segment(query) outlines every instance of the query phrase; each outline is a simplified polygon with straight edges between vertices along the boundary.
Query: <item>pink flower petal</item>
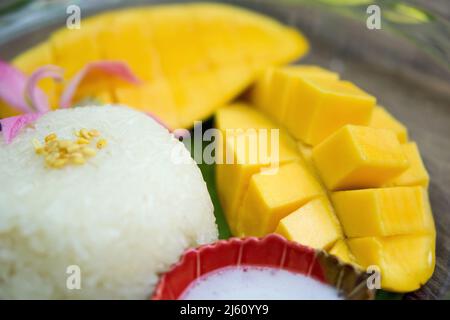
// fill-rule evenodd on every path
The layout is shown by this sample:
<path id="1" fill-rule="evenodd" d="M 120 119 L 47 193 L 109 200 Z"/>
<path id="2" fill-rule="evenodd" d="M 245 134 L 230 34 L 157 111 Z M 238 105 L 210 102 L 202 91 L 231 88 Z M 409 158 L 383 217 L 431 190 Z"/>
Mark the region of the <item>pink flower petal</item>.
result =
<path id="1" fill-rule="evenodd" d="M 31 107 L 33 109 L 39 112 L 45 112 L 49 110 L 49 106 L 48 99 L 44 92 L 38 89 L 37 85 L 39 81 L 43 78 L 50 77 L 57 81 L 63 81 L 63 69 L 57 66 L 53 65 L 47 65 L 42 67 L 41 67 L 34 71 L 26 83 L 25 90 L 25 99 Z"/>
<path id="2" fill-rule="evenodd" d="M 116 76 L 128 82 L 136 84 L 140 83 L 140 80 L 134 75 L 132 71 L 127 64 L 119 61 L 109 61 L 105 60 L 103 61 L 92 62 L 85 65 L 70 81 L 66 88 L 61 97 L 60 104 L 60 108 L 66 108 L 70 107 L 73 97 L 79 85 L 82 81 L 90 72 L 94 70 L 98 70 L 110 75 Z"/>
<path id="3" fill-rule="evenodd" d="M 7 104 L 16 109 L 23 112 L 32 112 L 25 99 L 24 94 L 27 79 L 26 75 L 16 68 L 4 61 L 0 60 L 0 99 L 6 102 Z"/>
<path id="4" fill-rule="evenodd" d="M 13 140 L 19 133 L 22 128 L 34 122 L 45 113 L 27 113 L 22 115 L 1 119 L 0 120 L 1 130 L 6 144 L 10 144 Z"/>

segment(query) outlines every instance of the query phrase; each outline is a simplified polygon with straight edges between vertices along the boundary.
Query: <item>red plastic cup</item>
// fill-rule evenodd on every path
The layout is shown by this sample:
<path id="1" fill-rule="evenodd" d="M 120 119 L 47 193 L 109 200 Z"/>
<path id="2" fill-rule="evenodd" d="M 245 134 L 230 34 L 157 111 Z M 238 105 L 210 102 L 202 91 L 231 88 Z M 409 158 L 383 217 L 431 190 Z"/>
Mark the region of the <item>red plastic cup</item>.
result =
<path id="1" fill-rule="evenodd" d="M 341 297 L 348 299 L 360 299 L 369 300 L 374 299 L 375 291 L 367 288 L 367 274 L 348 264 L 343 263 L 335 257 L 321 250 L 316 250 L 287 240 L 279 235 L 272 234 L 262 238 L 249 237 L 245 238 L 232 238 L 228 240 L 223 240 L 194 249 L 190 249 L 185 252 L 178 263 L 172 266 L 170 270 L 161 277 L 152 297 L 153 300 L 178 300 L 190 285 L 199 278 L 220 269 L 235 266 L 239 267 L 252 266 L 277 268 L 304 275 L 325 284 L 335 287 Z"/>

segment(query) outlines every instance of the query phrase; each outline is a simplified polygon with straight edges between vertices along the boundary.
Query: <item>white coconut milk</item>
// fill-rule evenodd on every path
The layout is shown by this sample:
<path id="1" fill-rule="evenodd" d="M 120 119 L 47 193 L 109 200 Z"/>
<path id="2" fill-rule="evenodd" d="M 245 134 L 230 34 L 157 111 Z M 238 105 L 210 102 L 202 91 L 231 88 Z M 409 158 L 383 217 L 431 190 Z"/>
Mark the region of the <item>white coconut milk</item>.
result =
<path id="1" fill-rule="evenodd" d="M 208 274 L 198 279 L 192 283 L 182 295 L 180 299 L 187 300 L 202 300 L 206 299 L 217 300 L 278 300 L 282 299 L 291 300 L 317 300 L 319 299 L 332 300 L 342 299 L 334 288 L 304 275 L 293 273 L 285 270 L 266 267 L 228 267 Z"/>

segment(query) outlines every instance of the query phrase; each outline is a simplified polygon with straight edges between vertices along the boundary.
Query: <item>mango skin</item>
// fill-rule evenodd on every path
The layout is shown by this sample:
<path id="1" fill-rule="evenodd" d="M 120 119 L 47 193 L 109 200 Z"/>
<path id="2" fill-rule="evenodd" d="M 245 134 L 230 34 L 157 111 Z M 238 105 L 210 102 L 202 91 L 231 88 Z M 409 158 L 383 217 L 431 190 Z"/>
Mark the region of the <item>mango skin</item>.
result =
<path id="1" fill-rule="evenodd" d="M 316 167 L 319 172 L 322 179 L 329 190 L 345 190 L 363 188 L 377 187 L 381 186 L 391 179 L 399 175 L 407 169 L 409 164 L 394 133 L 389 130 L 383 129 L 376 129 L 364 126 L 346 125 L 327 138 L 313 149 L 313 159 Z"/>

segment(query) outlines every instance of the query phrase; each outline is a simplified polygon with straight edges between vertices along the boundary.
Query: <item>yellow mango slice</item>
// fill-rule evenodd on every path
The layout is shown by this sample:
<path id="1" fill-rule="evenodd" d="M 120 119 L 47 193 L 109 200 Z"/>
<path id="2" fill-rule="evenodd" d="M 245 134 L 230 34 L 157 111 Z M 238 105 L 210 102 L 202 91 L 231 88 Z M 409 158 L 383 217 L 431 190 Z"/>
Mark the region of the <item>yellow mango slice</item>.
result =
<path id="1" fill-rule="evenodd" d="M 122 104 L 127 105 L 131 105 L 138 109 L 155 115 L 165 123 L 169 128 L 174 129 L 179 127 L 178 117 L 171 89 L 164 79 L 160 79 L 149 83 L 144 83 L 141 85 L 132 85 L 116 87 L 115 92 L 116 100 Z"/>
<path id="2" fill-rule="evenodd" d="M 346 124 L 352 124 L 367 125 L 370 119 L 372 110 L 375 104 L 376 99 L 349 82 L 310 76 L 300 76 L 294 73 L 289 73 L 290 82 L 289 86 L 290 88 L 287 99 L 284 115 L 281 123 L 283 123 L 294 137 L 310 145 L 316 145 L 337 129 Z"/>
<path id="3" fill-rule="evenodd" d="M 386 111 L 386 109 L 378 105 L 373 111 L 369 126 L 374 128 L 378 128 L 389 129 L 395 132 L 401 144 L 402 143 L 406 143 L 408 140 L 408 132 L 406 127 L 396 119 L 392 115 Z"/>
<path id="4" fill-rule="evenodd" d="M 308 51 L 309 45 L 303 36 L 299 36 L 297 32 L 287 28 L 274 21 L 254 12 L 221 4 L 193 4 L 189 6 L 193 11 L 199 25 L 203 26 L 207 23 L 207 27 L 210 32 L 216 31 L 218 33 L 211 34 L 207 32 L 198 35 L 200 39 L 205 39 L 203 47 L 208 48 L 214 60 L 235 62 L 237 58 L 240 62 L 245 61 L 250 64 L 253 68 L 259 68 L 263 65 L 267 66 L 267 62 L 271 61 L 275 64 L 283 64 L 296 59 L 296 56 L 303 55 Z M 224 55 L 227 50 L 230 54 Z"/>
<path id="5" fill-rule="evenodd" d="M 65 77 L 69 78 L 76 74 L 80 70 L 88 63 L 93 61 L 97 61 L 102 59 L 99 46 L 96 40 L 97 32 L 100 30 L 88 28 L 75 29 L 61 29 L 53 34 L 50 39 L 50 43 L 53 49 L 55 64 L 63 68 L 65 72 Z"/>
<path id="6" fill-rule="evenodd" d="M 407 158 L 410 165 L 409 168 L 400 175 L 392 180 L 393 181 L 388 182 L 386 186 L 419 186 L 428 187 L 429 181 L 429 176 L 424 165 L 422 160 L 416 142 L 411 142 L 402 145 L 403 151 Z"/>
<path id="7" fill-rule="evenodd" d="M 152 29 L 147 26 L 144 13 L 138 10 L 134 11 L 129 10 L 110 17 L 108 23 L 113 27 L 102 30 L 98 36 L 100 44 L 101 55 L 103 59 L 119 61 L 125 62 L 139 79 L 143 81 L 150 81 L 154 80 L 162 75 L 160 63 L 160 58 L 152 41 Z M 120 81 L 114 85 L 120 86 Z"/>
<path id="8" fill-rule="evenodd" d="M 329 251 L 329 253 L 339 258 L 342 262 L 354 265 L 356 267 L 360 267 L 360 266 L 356 264 L 356 260 L 352 253 L 351 253 L 349 248 L 345 240 L 343 239 L 338 239 L 336 242 Z"/>
<path id="9" fill-rule="evenodd" d="M 174 96 L 174 100 L 177 107 L 178 118 L 181 127 L 186 128 L 194 127 L 194 121 L 201 121 L 209 117 L 213 112 L 224 104 L 223 95 L 222 97 L 221 89 L 213 79 L 215 77 L 213 72 L 197 72 L 170 79 Z"/>
<path id="10" fill-rule="evenodd" d="M 343 236 L 341 228 L 330 203 L 326 196 L 322 196 L 312 200 L 295 211 L 280 220 L 275 232 L 289 240 L 297 242 L 303 245 L 312 247 L 318 249 L 328 249 L 339 239 Z"/>
<path id="11" fill-rule="evenodd" d="M 423 187 L 393 187 L 391 188 L 381 188 L 346 191 L 341 191 L 332 193 L 332 201 L 337 215 L 347 237 L 391 236 L 407 234 L 428 233 L 433 232 L 434 226 L 427 193 Z"/>
<path id="12" fill-rule="evenodd" d="M 435 264 L 435 234 L 428 234 L 426 235 L 408 235 L 383 238 L 373 237 L 357 238 L 348 240 L 348 244 L 358 264 L 365 268 L 372 266 L 378 266 L 381 273 L 381 285 L 383 289 L 398 292 L 407 292 L 416 290 L 428 280 L 433 273 Z"/>
<path id="13" fill-rule="evenodd" d="M 384 129 L 378 129 L 362 126 L 346 125 L 337 131 L 313 149 L 313 158 L 315 165 L 328 189 L 333 190 L 339 190 L 363 188 L 380 186 L 399 175 L 408 168 L 409 164 L 407 159 L 396 136 L 392 131 Z"/>
<path id="14" fill-rule="evenodd" d="M 82 20 L 82 29 L 69 30 L 65 27 L 52 35 L 46 43 L 52 48 L 53 63 L 64 67 L 66 79 L 70 78 L 87 63 L 103 59 L 125 61 L 141 80 L 152 85 L 164 81 L 169 85 L 169 90 L 162 90 L 161 98 L 155 96 L 155 91 L 148 95 L 143 94 L 140 89 L 129 90 L 125 84 L 102 74 L 91 74 L 82 82 L 74 98 L 74 103 L 90 98 L 122 103 L 133 101 L 139 101 L 138 109 L 144 106 L 143 111 L 154 110 L 161 119 L 175 119 L 178 126 L 191 127 L 196 120 L 203 120 L 211 116 L 216 109 L 224 105 L 245 90 L 257 75 L 261 68 L 286 63 L 296 59 L 305 54 L 309 46 L 304 36 L 268 17 L 239 8 L 225 5 L 200 3 L 194 4 L 162 5 L 111 11 Z M 177 116 L 172 116 L 173 108 L 152 107 L 160 101 L 166 100 L 167 91 L 171 92 Z M 0 113 L 9 114 L 11 110 L 0 107 Z M 59 87 L 57 95 L 62 93 Z M 150 97 L 155 97 L 156 102 Z"/>
<path id="15" fill-rule="evenodd" d="M 251 177 L 250 182 L 237 216 L 238 221 L 237 228 L 237 236 L 262 236 L 275 231 L 279 221 L 286 216 L 310 200 L 324 194 L 320 185 L 304 166 L 298 162 L 294 162 L 283 165 L 274 173 L 267 173 L 263 172 L 255 174 Z"/>
<path id="16" fill-rule="evenodd" d="M 102 54 L 101 47 L 98 41 L 98 38 L 103 29 L 102 25 L 90 19 L 91 23 L 83 24 L 83 27 L 79 29 L 62 29 L 52 34 L 49 41 L 53 51 L 55 65 L 56 64 L 64 69 L 64 79 L 69 80 L 89 62 L 98 61 L 104 58 Z M 80 85 L 74 98 L 75 103 L 86 98 L 94 98 L 99 91 L 104 94 L 108 93 L 112 96 L 107 100 L 114 100 L 109 78 L 104 73 L 95 71 L 89 74 Z M 59 87 L 58 92 L 60 94 L 63 88 Z"/>

